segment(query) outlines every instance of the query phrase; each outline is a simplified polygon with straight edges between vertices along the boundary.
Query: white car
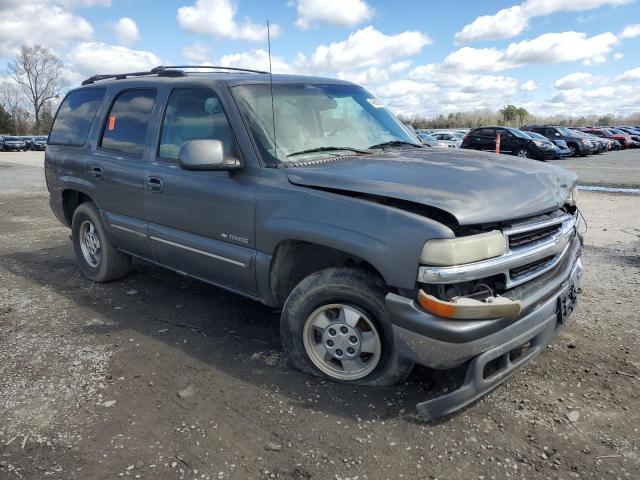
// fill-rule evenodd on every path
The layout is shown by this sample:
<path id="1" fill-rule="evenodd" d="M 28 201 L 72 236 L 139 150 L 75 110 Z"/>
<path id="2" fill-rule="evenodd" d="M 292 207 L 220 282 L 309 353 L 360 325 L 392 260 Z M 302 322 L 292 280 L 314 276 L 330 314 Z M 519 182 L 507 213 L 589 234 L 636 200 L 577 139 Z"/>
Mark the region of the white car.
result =
<path id="1" fill-rule="evenodd" d="M 452 147 L 460 147 L 463 139 L 465 135 L 457 132 L 436 132 L 431 134 L 435 139 L 448 145 Z"/>
<path id="2" fill-rule="evenodd" d="M 416 131 L 417 134 L 423 144 L 430 147 L 450 147 L 447 143 L 437 140 L 433 135 L 428 133 L 424 131 Z"/>

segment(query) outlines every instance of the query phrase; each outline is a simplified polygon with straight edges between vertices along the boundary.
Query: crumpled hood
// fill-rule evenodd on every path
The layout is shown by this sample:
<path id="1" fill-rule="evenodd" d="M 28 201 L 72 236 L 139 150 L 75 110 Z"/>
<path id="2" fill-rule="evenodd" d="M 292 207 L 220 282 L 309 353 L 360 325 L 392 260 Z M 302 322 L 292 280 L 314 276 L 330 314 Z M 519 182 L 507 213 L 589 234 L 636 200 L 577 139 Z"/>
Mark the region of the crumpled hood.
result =
<path id="1" fill-rule="evenodd" d="M 550 211 L 563 205 L 577 181 L 577 175 L 564 169 L 541 162 L 511 156 L 459 149 L 426 149 L 394 150 L 370 155 L 347 158 L 320 164 L 287 167 L 289 181 L 297 185 L 373 195 L 418 203 L 443 210 L 454 216 L 461 226 L 517 219 Z"/>

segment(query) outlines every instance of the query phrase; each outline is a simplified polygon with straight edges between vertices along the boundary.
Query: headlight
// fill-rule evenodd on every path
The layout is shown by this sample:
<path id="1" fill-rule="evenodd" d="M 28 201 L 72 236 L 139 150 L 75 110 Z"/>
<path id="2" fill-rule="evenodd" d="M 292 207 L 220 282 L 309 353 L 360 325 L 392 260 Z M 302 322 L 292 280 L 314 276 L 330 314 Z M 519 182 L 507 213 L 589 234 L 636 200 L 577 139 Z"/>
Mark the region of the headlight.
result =
<path id="1" fill-rule="evenodd" d="M 507 244 L 505 236 L 500 231 L 496 230 L 491 232 L 452 239 L 438 239 L 427 241 L 423 248 L 420 260 L 422 264 L 434 266 L 451 266 L 470 263 L 499 256 L 505 254 L 507 249 Z"/>
<path id="2" fill-rule="evenodd" d="M 533 142 L 536 146 L 541 147 L 546 146 L 546 143 L 540 140 L 534 140 Z"/>
<path id="3" fill-rule="evenodd" d="M 567 203 L 570 205 L 577 205 L 578 199 L 578 189 L 576 186 L 572 191 L 570 195 L 567 200 Z"/>

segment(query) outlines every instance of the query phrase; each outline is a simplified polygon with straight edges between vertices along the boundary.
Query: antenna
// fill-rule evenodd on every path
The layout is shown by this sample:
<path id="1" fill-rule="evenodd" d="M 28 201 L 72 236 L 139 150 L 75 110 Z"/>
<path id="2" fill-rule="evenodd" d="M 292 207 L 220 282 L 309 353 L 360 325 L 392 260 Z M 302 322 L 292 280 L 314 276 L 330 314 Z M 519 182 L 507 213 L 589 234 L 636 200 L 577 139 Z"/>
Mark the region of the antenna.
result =
<path id="1" fill-rule="evenodd" d="M 273 85 L 271 53 L 270 28 L 269 20 L 267 20 L 268 51 L 269 63 L 270 89 L 271 97 L 272 115 L 272 119 L 274 142 L 274 156 L 277 160 L 277 144 L 276 133 L 275 110 L 274 106 Z"/>

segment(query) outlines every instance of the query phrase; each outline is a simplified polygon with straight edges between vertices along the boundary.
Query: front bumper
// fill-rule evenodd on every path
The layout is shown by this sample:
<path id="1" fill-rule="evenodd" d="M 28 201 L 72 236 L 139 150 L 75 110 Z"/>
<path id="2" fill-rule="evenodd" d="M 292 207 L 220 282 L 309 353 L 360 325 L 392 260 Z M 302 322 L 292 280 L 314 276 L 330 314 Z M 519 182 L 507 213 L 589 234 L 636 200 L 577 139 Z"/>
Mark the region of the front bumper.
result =
<path id="1" fill-rule="evenodd" d="M 505 296 L 522 301 L 523 313 L 518 319 L 504 318 L 492 320 L 463 321 L 442 319 L 426 312 L 413 300 L 390 293 L 385 299 L 393 326 L 394 339 L 398 353 L 416 362 L 432 368 L 445 369 L 470 361 L 465 380 L 460 388 L 448 394 L 419 404 L 417 408 L 422 418 L 429 420 L 448 414 L 465 406 L 497 387 L 550 343 L 561 326 L 558 320 L 558 301 L 573 285 L 577 289 L 582 273 L 582 266 L 580 260 L 581 241 L 575 236 L 562 263 L 542 276 L 508 291 Z M 484 377 L 485 365 L 501 357 L 504 363 L 497 373 L 489 377 Z M 528 351 L 513 362 L 509 358 L 511 351 L 530 341 Z"/>

